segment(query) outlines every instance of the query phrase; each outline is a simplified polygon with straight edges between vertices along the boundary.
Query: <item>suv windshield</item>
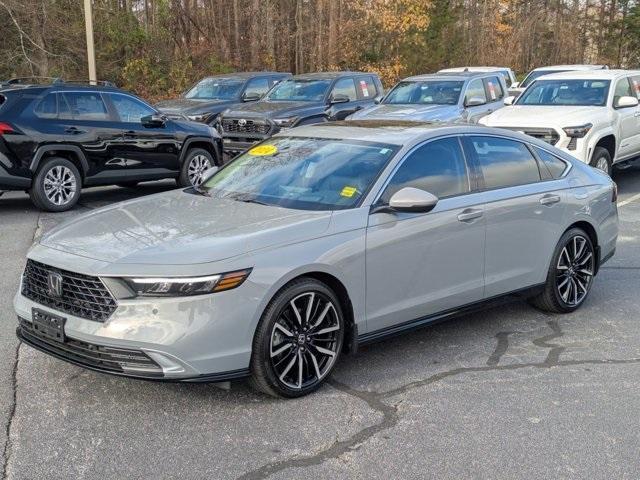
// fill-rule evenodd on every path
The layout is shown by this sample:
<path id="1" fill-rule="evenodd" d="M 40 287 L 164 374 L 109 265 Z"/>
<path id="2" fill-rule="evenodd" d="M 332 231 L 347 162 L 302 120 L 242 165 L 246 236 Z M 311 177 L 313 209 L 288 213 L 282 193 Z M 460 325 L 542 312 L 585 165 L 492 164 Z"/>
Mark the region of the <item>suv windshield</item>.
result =
<path id="1" fill-rule="evenodd" d="M 185 98 L 192 99 L 210 99 L 231 100 L 238 97 L 241 90 L 244 84 L 244 81 L 237 79 L 206 78 L 200 81 L 185 94 Z"/>
<path id="2" fill-rule="evenodd" d="M 217 198 L 230 198 L 236 200 L 304 210 L 335 210 L 355 207 L 366 194 L 379 174 L 396 152 L 398 147 L 384 144 L 351 140 L 286 137 L 275 137 L 251 149 L 235 159 L 199 188 L 202 193 Z"/>
<path id="3" fill-rule="evenodd" d="M 521 83 L 518 87 L 524 88 L 531 84 L 533 81 L 542 76 L 551 74 L 564 72 L 568 70 L 534 70 L 529 73 Z"/>
<path id="4" fill-rule="evenodd" d="M 608 80 L 538 80 L 529 87 L 518 99 L 516 105 L 552 105 L 575 106 L 605 106 L 610 84 Z"/>
<path id="5" fill-rule="evenodd" d="M 424 104 L 447 105 L 456 105 L 462 90 L 463 81 L 447 81 L 431 80 L 429 81 L 404 81 L 399 83 L 387 96 L 382 103 L 387 104 Z"/>
<path id="6" fill-rule="evenodd" d="M 268 100 L 308 101 L 321 101 L 323 100 L 330 85 L 330 80 L 294 79 L 290 79 L 282 82 L 273 88 L 271 92 L 268 96 Z"/>

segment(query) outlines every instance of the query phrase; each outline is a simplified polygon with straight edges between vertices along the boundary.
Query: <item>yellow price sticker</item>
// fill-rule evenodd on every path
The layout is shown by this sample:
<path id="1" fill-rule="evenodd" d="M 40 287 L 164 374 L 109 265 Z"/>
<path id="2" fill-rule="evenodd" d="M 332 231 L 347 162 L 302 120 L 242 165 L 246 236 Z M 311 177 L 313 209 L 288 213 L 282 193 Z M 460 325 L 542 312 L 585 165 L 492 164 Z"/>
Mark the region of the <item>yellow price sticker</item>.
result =
<path id="1" fill-rule="evenodd" d="M 255 156 L 265 156 L 274 155 L 278 150 L 276 146 L 267 144 L 265 145 L 261 145 L 254 147 L 248 151 L 249 154 Z"/>
<path id="2" fill-rule="evenodd" d="M 345 186 L 342 190 L 340 194 L 341 196 L 350 198 L 357 192 L 357 188 L 355 187 L 349 186 Z"/>

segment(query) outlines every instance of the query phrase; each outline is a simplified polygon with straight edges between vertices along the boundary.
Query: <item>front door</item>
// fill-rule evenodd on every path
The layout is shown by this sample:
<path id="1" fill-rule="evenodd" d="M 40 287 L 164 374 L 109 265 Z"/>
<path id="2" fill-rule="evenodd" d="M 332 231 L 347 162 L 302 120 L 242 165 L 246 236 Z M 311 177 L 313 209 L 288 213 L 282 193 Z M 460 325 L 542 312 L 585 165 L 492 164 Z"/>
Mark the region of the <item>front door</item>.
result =
<path id="1" fill-rule="evenodd" d="M 434 209 L 427 213 L 372 213 L 369 218 L 366 243 L 366 297 L 367 329 L 370 333 L 480 300 L 483 295 L 483 280 L 485 229 L 483 210 L 478 193 L 470 193 L 473 186 L 458 137 L 449 137 L 428 142 L 408 154 L 391 178 L 376 205 L 386 205 L 394 193 L 405 187 L 419 188 L 438 196 L 440 200 Z"/>
<path id="2" fill-rule="evenodd" d="M 484 83 L 482 78 L 477 78 L 470 81 L 467 86 L 464 98 L 464 109 L 463 116 L 464 120 L 470 123 L 477 123 L 483 116 L 487 115 L 488 101 Z M 473 105 L 477 101 L 483 102 L 482 103 Z"/>
<path id="3" fill-rule="evenodd" d="M 640 151 L 640 108 L 636 106 L 620 108 L 616 107 L 618 99 L 623 96 L 627 96 L 636 97 L 636 93 L 632 88 L 629 78 L 623 78 L 617 81 L 614 92 L 613 102 L 613 106 L 619 116 L 620 134 L 619 146 L 616 160 L 627 158 L 637 155 Z"/>

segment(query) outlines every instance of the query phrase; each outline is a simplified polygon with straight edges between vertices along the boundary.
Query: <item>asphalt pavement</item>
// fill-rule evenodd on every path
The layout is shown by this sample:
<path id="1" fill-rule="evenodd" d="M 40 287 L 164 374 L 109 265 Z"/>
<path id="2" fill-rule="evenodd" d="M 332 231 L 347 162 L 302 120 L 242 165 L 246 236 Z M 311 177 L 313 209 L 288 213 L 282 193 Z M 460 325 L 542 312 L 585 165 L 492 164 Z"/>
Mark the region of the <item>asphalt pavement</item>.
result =
<path id="1" fill-rule="evenodd" d="M 343 357 L 328 385 L 309 397 L 288 401 L 276 400 L 253 392 L 244 382 L 233 382 L 227 391 L 212 385 L 161 384 L 113 377 L 80 369 L 19 344 L 15 337 L 16 319 L 11 305 L 32 239 L 61 221 L 112 202 L 173 188 L 171 182 L 146 183 L 135 190 L 112 187 L 86 190 L 75 210 L 64 214 L 38 213 L 23 193 L 9 193 L 0 198 L 0 355 L 0 447 L 3 453 L 3 479 L 293 479 L 638 479 L 640 470 L 640 167 L 617 173 L 621 233 L 616 256 L 601 269 L 589 298 L 580 310 L 570 315 L 546 315 L 520 302 L 468 315 L 361 349 L 356 356 Z"/>

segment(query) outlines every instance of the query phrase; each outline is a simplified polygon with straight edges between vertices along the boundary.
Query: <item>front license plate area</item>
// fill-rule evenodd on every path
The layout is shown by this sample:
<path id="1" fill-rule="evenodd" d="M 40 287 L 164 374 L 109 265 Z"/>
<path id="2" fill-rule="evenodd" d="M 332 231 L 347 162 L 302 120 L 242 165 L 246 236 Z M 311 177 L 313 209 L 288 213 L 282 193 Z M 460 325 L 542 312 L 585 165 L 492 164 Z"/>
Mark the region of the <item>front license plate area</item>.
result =
<path id="1" fill-rule="evenodd" d="M 32 308 L 32 320 L 34 332 L 45 338 L 61 343 L 65 341 L 64 326 L 67 319 L 35 308 Z"/>

